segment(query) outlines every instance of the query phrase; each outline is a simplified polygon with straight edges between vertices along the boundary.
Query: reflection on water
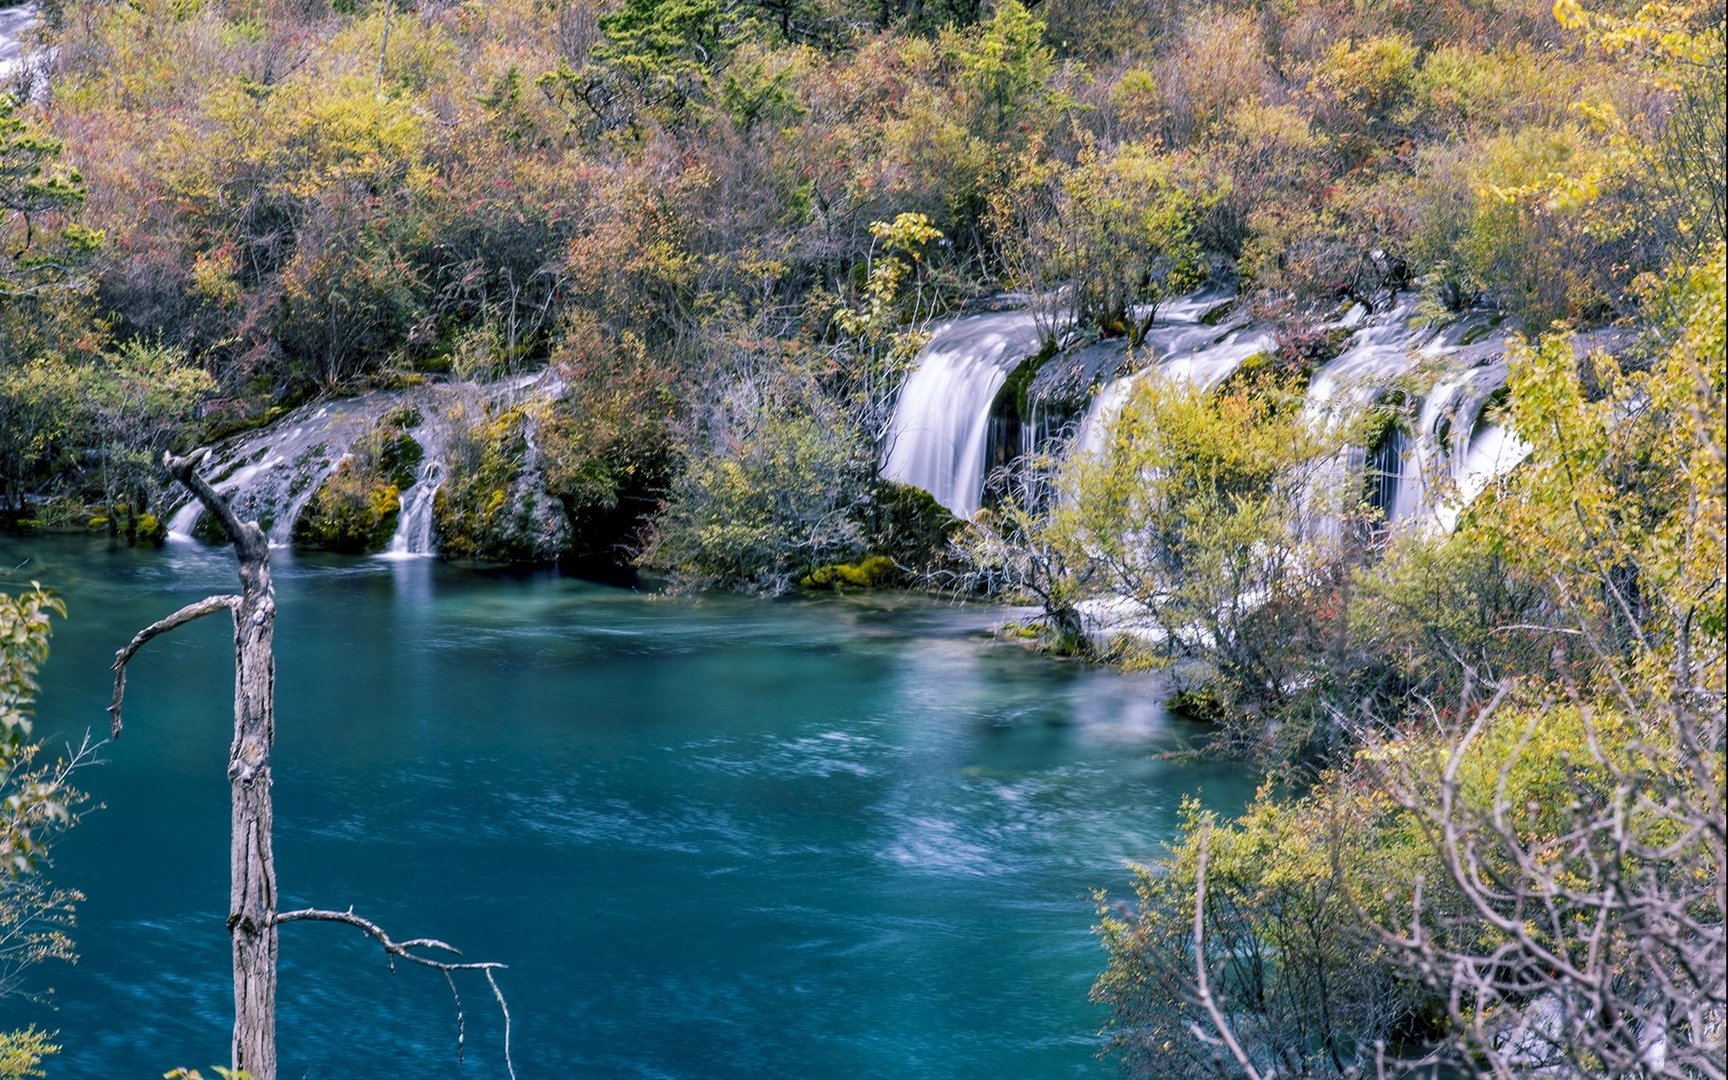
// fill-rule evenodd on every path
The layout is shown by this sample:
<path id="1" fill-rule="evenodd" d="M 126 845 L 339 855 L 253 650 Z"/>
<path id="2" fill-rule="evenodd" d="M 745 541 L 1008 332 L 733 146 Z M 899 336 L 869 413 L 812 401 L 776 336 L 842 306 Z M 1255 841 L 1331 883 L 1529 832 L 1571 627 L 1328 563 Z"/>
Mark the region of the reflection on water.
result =
<path id="1" fill-rule="evenodd" d="M 402 935 L 435 935 L 505 963 L 522 1077 L 1103 1077 L 1112 1070 L 1094 1058 L 1100 1015 L 1085 998 L 1102 958 L 1091 933 L 1091 888 L 1126 886 L 1124 861 L 1152 856 L 1173 829 L 1181 797 L 1198 791 L 1219 810 L 1239 809 L 1251 784 L 1234 768 L 1157 760 L 1182 734 L 1161 712 L 1158 682 L 1039 660 L 988 638 L 997 612 L 906 597 L 755 602 L 726 597 L 668 600 L 541 575 L 482 574 L 421 561 L 279 559 L 277 849 L 285 905 L 354 906 Z M 227 627 L 210 619 L 152 643 L 132 668 L 127 736 L 85 780 L 105 806 L 66 841 L 54 877 L 85 892 L 78 967 L 51 971 L 58 1012 L 8 1002 L 0 1021 L 58 1027 L 68 1048 L 56 1076 L 119 1077 L 226 1060 L 229 1003 L 224 914 L 231 661 Z M 374 949 L 330 926 L 284 930 L 281 1022 L 284 1077 L 500 1077 L 497 1020 L 468 988 L 467 1063 L 458 1064 L 449 992 L 431 972 L 390 971 Z M 147 554 L 75 540 L 0 540 L 9 589 L 33 578 L 61 590 L 71 607 L 44 675 L 39 730 L 65 735 L 104 724 L 111 652 L 135 629 L 195 597 L 233 587 L 227 554 L 186 544 Z"/>

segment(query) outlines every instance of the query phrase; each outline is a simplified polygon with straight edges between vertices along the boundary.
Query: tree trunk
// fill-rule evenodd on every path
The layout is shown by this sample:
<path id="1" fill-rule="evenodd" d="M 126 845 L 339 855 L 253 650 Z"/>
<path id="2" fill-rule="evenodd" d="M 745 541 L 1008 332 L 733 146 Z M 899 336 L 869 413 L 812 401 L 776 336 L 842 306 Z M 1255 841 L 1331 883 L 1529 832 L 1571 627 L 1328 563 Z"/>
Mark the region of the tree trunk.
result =
<path id="1" fill-rule="evenodd" d="M 274 676 L 273 637 L 276 612 L 267 538 L 255 522 L 242 522 L 227 503 L 196 471 L 206 455 L 201 451 L 183 458 L 164 455 L 169 472 L 198 499 L 222 528 L 237 553 L 241 594 L 215 596 L 199 601 L 140 631 L 117 655 L 111 712 L 112 736 L 117 739 L 122 732 L 121 709 L 128 661 L 150 639 L 202 616 L 226 609 L 232 613 L 235 648 L 234 738 L 231 744 L 228 773 L 231 786 L 231 886 L 227 927 L 231 937 L 235 1015 L 231 1047 L 232 1068 L 245 1071 L 251 1080 L 276 1080 L 275 1014 L 278 948 L 277 894 L 271 842 L 273 819 L 269 758 L 274 736 Z"/>
<path id="2" fill-rule="evenodd" d="M 447 943 L 426 937 L 396 942 L 379 926 L 349 911 L 305 909 L 279 915 L 271 839 L 273 821 L 270 756 L 274 735 L 274 677 L 273 636 L 276 611 L 267 538 L 255 522 L 242 522 L 226 501 L 195 471 L 207 454 L 203 450 L 182 458 L 163 456 L 170 473 L 212 514 L 236 550 L 241 593 L 203 598 L 140 631 L 116 654 L 114 691 L 110 707 L 112 738 L 119 739 L 127 664 L 140 647 L 158 635 L 220 609 L 232 612 L 235 648 L 235 726 L 228 771 L 231 787 L 231 890 L 227 925 L 231 939 L 235 1015 L 231 1047 L 232 1066 L 254 1080 L 277 1080 L 277 1060 L 275 1027 L 279 922 L 331 921 L 359 928 L 377 941 L 387 956 L 438 970 L 446 977 L 457 1007 L 457 1047 L 461 1050 L 464 1015 L 452 976 L 457 972 L 478 972 L 485 978 L 504 1019 L 503 1055 L 508 1077 L 515 1078 L 510 1045 L 511 1019 L 496 973 L 505 966 L 496 962 L 447 959 L 460 953 Z"/>
<path id="3" fill-rule="evenodd" d="M 273 824 L 270 754 L 274 736 L 274 675 L 273 642 L 275 606 L 267 540 L 256 524 L 246 521 L 232 538 L 238 557 L 242 592 L 235 614 L 235 726 L 228 771 L 231 787 L 231 880 L 229 926 L 232 946 L 235 1014 L 232 1045 L 232 1067 L 246 1070 L 254 1080 L 276 1080 L 275 1014 L 278 931 L 275 920 L 277 896 L 271 841 Z"/>

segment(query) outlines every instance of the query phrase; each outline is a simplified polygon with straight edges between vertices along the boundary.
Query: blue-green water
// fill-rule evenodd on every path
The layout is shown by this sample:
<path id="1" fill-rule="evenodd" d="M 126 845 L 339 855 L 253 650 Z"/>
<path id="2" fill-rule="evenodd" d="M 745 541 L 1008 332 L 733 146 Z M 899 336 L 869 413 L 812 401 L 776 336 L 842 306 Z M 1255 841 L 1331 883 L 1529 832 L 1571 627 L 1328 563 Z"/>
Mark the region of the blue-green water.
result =
<path id="1" fill-rule="evenodd" d="M 283 560 L 278 563 L 277 859 L 283 906 L 353 907 L 402 936 L 435 935 L 511 968 L 500 977 L 512 1011 L 519 1077 L 1053 1078 L 1111 1076 L 1096 1054 L 1102 1014 L 1086 997 L 1103 957 L 1091 932 L 1094 888 L 1125 889 L 1124 861 L 1154 855 L 1190 792 L 1223 811 L 1239 811 L 1250 781 L 1237 769 L 1156 760 L 1185 733 L 1161 711 L 1159 683 L 1041 659 L 988 638 L 999 611 L 900 597 L 779 602 L 662 599 L 555 578 L 489 575 L 421 562 Z M 153 642 L 131 668 L 126 734 L 82 780 L 103 806 L 63 842 L 53 878 L 84 891 L 77 966 L 37 969 L 36 985 L 54 985 L 53 1009 L 6 1001 L 0 1024 L 57 1027 L 66 1046 L 50 1076 L 119 1079 L 226 1061 L 230 1011 L 225 912 L 232 648 L 226 623 L 214 617 Z M 458 1063 L 450 992 L 433 971 L 388 968 L 378 950 L 345 927 L 305 924 L 283 927 L 280 1028 L 283 1078 L 501 1078 L 501 1022 L 482 981 L 466 980 L 467 1062 Z M 0 540 L 1 590 L 35 579 L 59 589 L 70 607 L 43 678 L 38 730 L 57 739 L 105 726 L 109 659 L 131 632 L 189 600 L 234 585 L 227 552 L 184 546 L 142 553 L 79 540 Z"/>

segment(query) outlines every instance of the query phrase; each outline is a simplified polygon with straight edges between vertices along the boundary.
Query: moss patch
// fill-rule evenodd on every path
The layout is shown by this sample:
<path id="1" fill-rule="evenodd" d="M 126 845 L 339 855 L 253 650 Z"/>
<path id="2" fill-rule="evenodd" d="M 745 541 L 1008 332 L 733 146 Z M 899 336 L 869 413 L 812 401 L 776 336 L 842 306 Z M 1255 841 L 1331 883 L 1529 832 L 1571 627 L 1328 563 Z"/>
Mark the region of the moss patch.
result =
<path id="1" fill-rule="evenodd" d="M 1217 723 L 1225 719 L 1230 714 L 1224 697 L 1216 688 L 1205 686 L 1177 691 L 1166 701 L 1166 710 L 1173 715 L 1198 722 Z"/>
<path id="2" fill-rule="evenodd" d="M 950 556 L 951 540 L 964 524 L 929 494 L 916 487 L 878 480 L 868 518 L 865 523 L 868 548 L 902 566 L 922 570 L 943 565 Z"/>
<path id="3" fill-rule="evenodd" d="M 387 545 L 393 533 L 400 507 L 399 488 L 358 458 L 350 458 L 337 467 L 304 509 L 294 525 L 293 539 L 296 546 L 352 554 L 361 554 L 380 550 Z"/>
<path id="4" fill-rule="evenodd" d="M 415 483 L 424 449 L 406 429 L 420 423 L 419 411 L 401 406 L 384 415 L 352 448 L 350 457 L 337 466 L 306 505 L 294 523 L 293 541 L 296 548 L 324 550 L 348 554 L 362 554 L 383 550 L 393 536 L 400 510 L 400 492 Z"/>
<path id="5" fill-rule="evenodd" d="M 900 567 L 886 555 L 874 554 L 854 563 L 831 564 L 819 567 L 801 579 L 800 586 L 809 589 L 842 591 L 846 589 L 869 589 L 897 583 L 901 577 Z"/>

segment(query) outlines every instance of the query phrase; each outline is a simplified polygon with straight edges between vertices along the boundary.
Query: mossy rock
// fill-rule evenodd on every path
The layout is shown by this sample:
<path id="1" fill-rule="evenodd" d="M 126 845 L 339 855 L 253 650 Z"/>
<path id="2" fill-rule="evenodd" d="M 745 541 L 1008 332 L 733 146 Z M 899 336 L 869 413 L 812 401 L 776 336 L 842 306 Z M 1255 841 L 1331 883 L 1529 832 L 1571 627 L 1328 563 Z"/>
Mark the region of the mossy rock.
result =
<path id="1" fill-rule="evenodd" d="M 348 554 L 363 554 L 382 550 L 392 537 L 400 507 L 400 494 L 397 486 L 350 459 L 337 468 L 308 502 L 294 525 L 293 540 L 296 547 L 324 550 Z"/>
<path id="2" fill-rule="evenodd" d="M 376 449 L 376 467 L 399 489 L 405 489 L 413 485 L 418 478 L 418 469 L 424 457 L 424 449 L 414 437 L 404 430 L 394 435 L 385 434 Z"/>
<path id="3" fill-rule="evenodd" d="M 220 545 L 228 542 L 219 521 L 212 515 L 205 511 L 196 518 L 191 533 L 194 538 L 207 545 Z"/>
<path id="4" fill-rule="evenodd" d="M 923 568 L 941 565 L 948 556 L 951 540 L 964 524 L 926 491 L 912 486 L 879 480 L 868 529 L 868 547 L 904 567 Z"/>
<path id="5" fill-rule="evenodd" d="M 1491 324 L 1482 324 L 1471 328 L 1460 338 L 1459 345 L 1463 347 L 1474 345 L 1491 335 L 1495 330 L 1495 326 Z"/>
<path id="6" fill-rule="evenodd" d="M 1338 356 L 1344 351 L 1354 332 L 1346 327 L 1334 326 L 1329 328 L 1291 331 L 1284 334 L 1278 344 L 1275 357 L 1282 370 L 1310 375 Z"/>
<path id="7" fill-rule="evenodd" d="M 168 536 L 167 524 L 157 514 L 145 513 L 138 516 L 136 520 L 136 541 L 158 546 L 165 544 Z"/>
<path id="8" fill-rule="evenodd" d="M 1166 702 L 1166 709 L 1170 714 L 1190 720 L 1211 723 L 1221 722 L 1230 714 L 1224 698 L 1216 689 L 1206 686 L 1201 686 L 1176 692 Z"/>
<path id="9" fill-rule="evenodd" d="M 400 431 L 406 431 L 420 426 L 423 420 L 421 410 L 416 406 L 409 404 L 402 404 L 394 407 L 384 414 L 380 421 L 380 425 Z"/>
<path id="10" fill-rule="evenodd" d="M 897 583 L 901 574 L 899 566 L 887 555 L 871 555 L 856 563 L 831 564 L 816 568 L 799 582 L 804 588 L 818 590 L 870 589 Z"/>

